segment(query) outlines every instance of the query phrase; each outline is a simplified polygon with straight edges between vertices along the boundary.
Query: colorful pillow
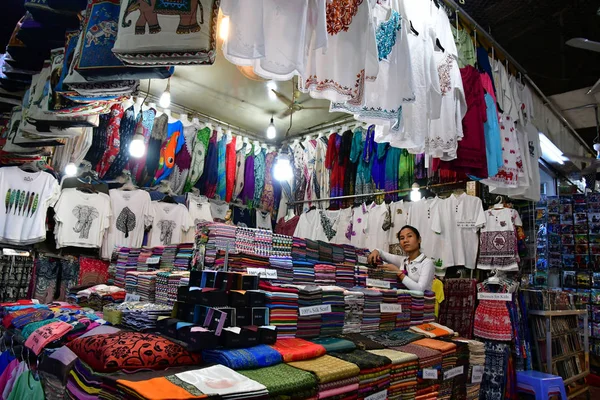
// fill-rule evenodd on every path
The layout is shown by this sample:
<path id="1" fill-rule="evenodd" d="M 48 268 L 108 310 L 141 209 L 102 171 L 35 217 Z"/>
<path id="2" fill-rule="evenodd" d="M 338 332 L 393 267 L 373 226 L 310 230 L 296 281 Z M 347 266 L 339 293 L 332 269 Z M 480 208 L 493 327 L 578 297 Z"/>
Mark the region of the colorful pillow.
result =
<path id="1" fill-rule="evenodd" d="M 199 354 L 187 351 L 183 347 L 160 336 L 136 332 L 119 332 L 111 334 L 104 334 L 79 338 L 68 344 L 69 348 L 84 362 L 97 372 L 113 372 L 119 370 L 156 369 L 163 369 L 173 365 L 190 365 L 199 364 L 201 360 Z"/>

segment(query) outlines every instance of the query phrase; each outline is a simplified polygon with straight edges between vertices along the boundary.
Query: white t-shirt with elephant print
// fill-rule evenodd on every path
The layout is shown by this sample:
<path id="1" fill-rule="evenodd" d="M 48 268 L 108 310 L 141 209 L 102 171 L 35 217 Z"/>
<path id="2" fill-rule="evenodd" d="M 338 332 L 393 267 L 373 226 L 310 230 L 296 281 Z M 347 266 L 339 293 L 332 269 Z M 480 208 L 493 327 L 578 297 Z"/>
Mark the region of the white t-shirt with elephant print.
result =
<path id="1" fill-rule="evenodd" d="M 193 220 L 190 216 L 188 209 L 182 204 L 169 203 L 154 201 L 151 206 L 154 217 L 152 228 L 149 234 L 148 241 L 148 246 L 154 247 L 159 246 L 175 245 L 183 242 L 184 237 L 184 233 L 188 231 L 193 224 Z"/>
<path id="2" fill-rule="evenodd" d="M 102 244 L 104 235 L 110 224 L 111 210 L 110 197 L 103 193 L 88 193 L 72 188 L 68 188 L 63 190 L 58 201 L 54 207 L 56 225 L 54 230 L 57 248 L 69 246 L 92 248 L 99 248 Z"/>

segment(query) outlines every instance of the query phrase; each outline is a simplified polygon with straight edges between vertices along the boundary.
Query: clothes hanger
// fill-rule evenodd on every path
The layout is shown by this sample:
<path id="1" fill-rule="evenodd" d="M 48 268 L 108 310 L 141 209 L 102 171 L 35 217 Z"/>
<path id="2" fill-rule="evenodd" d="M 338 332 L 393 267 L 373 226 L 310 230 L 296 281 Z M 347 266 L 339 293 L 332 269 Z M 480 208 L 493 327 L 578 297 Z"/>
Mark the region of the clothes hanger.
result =
<path id="1" fill-rule="evenodd" d="M 503 200 L 501 196 L 497 196 L 496 199 L 496 204 L 494 204 L 493 208 L 497 210 L 503 209 L 504 207 Z"/>
<path id="2" fill-rule="evenodd" d="M 36 161 L 32 161 L 21 165 L 19 168 L 24 171 L 29 172 L 39 172 L 40 170 L 40 168 L 37 162 Z"/>
<path id="3" fill-rule="evenodd" d="M 417 36 L 419 36 L 419 32 L 417 31 L 416 30 L 413 25 L 412 21 L 410 21 L 410 28 L 411 32 L 412 32 Z"/>
<path id="4" fill-rule="evenodd" d="M 122 190 L 129 191 L 134 190 L 139 188 L 133 184 L 133 181 L 131 176 L 131 172 L 128 170 L 123 170 L 121 177 L 125 180 L 125 183 L 119 188 Z"/>

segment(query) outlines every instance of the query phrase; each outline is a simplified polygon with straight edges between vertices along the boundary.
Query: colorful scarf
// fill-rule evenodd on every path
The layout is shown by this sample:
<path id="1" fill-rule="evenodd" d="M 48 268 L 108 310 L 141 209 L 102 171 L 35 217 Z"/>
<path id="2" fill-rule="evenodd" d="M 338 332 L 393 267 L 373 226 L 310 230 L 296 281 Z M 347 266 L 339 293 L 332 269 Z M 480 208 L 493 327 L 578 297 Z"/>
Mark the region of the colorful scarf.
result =
<path id="1" fill-rule="evenodd" d="M 284 338 L 282 339 L 278 339 L 276 343 L 271 347 L 280 353 L 284 362 L 298 361 L 310 359 L 322 356 L 326 353 L 326 349 L 322 346 L 299 338 Z"/>
<path id="2" fill-rule="evenodd" d="M 202 354 L 204 361 L 224 365 L 234 370 L 266 367 L 278 364 L 282 362 L 282 357 L 279 352 L 266 345 L 259 345 L 245 349 L 238 349 L 204 350 Z"/>
<path id="3" fill-rule="evenodd" d="M 284 398 L 292 400 L 309 398 L 316 395 L 317 391 L 317 382 L 316 378 L 312 373 L 284 364 L 253 370 L 249 370 L 237 371 L 241 374 L 267 387 L 271 399 L 280 396 L 286 396 Z"/>
<path id="4" fill-rule="evenodd" d="M 319 383 L 322 384 L 358 376 L 360 372 L 359 367 L 354 364 L 332 356 L 326 355 L 314 359 L 287 363 L 290 366 L 311 372 L 315 375 Z"/>

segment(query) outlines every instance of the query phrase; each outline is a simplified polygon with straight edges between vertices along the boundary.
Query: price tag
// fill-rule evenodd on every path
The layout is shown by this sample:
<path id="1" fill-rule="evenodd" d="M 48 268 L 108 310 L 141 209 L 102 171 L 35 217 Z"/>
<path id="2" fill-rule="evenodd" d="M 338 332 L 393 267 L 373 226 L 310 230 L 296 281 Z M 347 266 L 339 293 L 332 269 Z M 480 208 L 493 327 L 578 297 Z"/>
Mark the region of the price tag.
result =
<path id="1" fill-rule="evenodd" d="M 260 277 L 261 278 L 265 278 L 267 277 L 266 270 L 263 268 L 254 268 L 248 267 L 247 269 L 247 273 L 252 275 L 256 275 Z"/>
<path id="2" fill-rule="evenodd" d="M 478 293 L 477 297 L 479 301 L 480 300 L 505 301 L 512 301 L 512 293 Z"/>
<path id="3" fill-rule="evenodd" d="M 127 302 L 131 302 L 140 301 L 140 295 L 131 294 L 127 293 L 124 301 Z"/>
<path id="4" fill-rule="evenodd" d="M 2 250 L 2 254 L 5 256 L 17 256 L 28 257 L 30 256 L 30 252 L 28 251 L 24 251 L 7 248 L 5 248 Z"/>
<path id="5" fill-rule="evenodd" d="M 387 390 L 383 390 L 383 391 L 378 392 L 365 398 L 364 400 L 386 400 L 387 398 Z"/>
<path id="6" fill-rule="evenodd" d="M 484 371 L 484 366 L 476 365 L 477 366 L 473 366 L 472 373 L 472 383 L 481 383 Z"/>
<path id="7" fill-rule="evenodd" d="M 34 305 L 38 305 L 40 304 L 39 300 L 35 299 L 33 299 L 31 300 Z"/>
<path id="8" fill-rule="evenodd" d="M 390 282 L 385 281 L 383 280 L 367 278 L 366 281 L 366 285 L 369 286 L 383 288 L 389 289 L 390 287 Z"/>
<path id="9" fill-rule="evenodd" d="M 402 306 L 399 304 L 392 304 L 380 303 L 380 312 L 383 313 L 402 313 Z"/>
<path id="10" fill-rule="evenodd" d="M 438 370 L 436 369 L 423 369 L 423 379 L 434 380 L 438 379 Z"/>
<path id="11" fill-rule="evenodd" d="M 159 264 L 160 262 L 160 256 L 151 256 L 153 257 L 149 257 L 146 261 L 147 264 Z"/>
<path id="12" fill-rule="evenodd" d="M 313 306 L 303 307 L 299 308 L 299 316 L 307 316 L 328 313 L 332 312 L 331 305 L 327 304 L 328 305 L 323 305 Z"/>
<path id="13" fill-rule="evenodd" d="M 455 377 L 459 375 L 463 374 L 464 370 L 464 366 L 460 366 L 456 367 L 444 372 L 444 380 L 447 380 Z"/>
<path id="14" fill-rule="evenodd" d="M 265 271 L 267 280 L 268 279 L 277 279 L 277 270 L 273 269 L 266 269 Z"/>

